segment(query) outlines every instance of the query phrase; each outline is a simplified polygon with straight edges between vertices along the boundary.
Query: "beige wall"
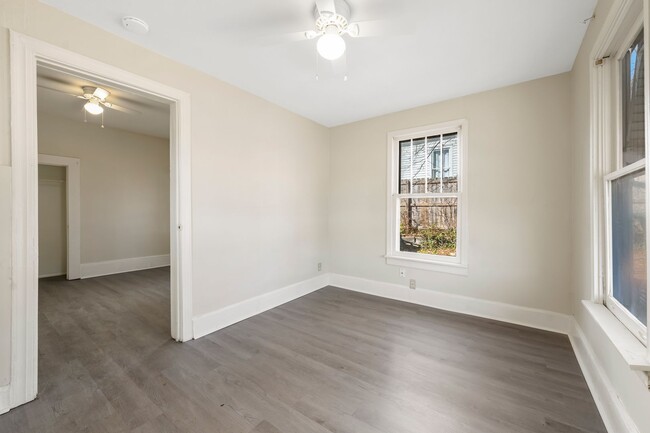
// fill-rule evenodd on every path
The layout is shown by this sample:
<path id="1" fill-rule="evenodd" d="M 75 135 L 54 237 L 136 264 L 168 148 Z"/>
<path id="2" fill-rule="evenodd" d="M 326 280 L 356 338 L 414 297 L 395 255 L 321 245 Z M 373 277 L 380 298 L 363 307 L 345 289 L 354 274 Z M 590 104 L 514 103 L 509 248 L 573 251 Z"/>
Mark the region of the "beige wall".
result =
<path id="1" fill-rule="evenodd" d="M 556 76 L 389 115 L 336 128 L 332 131 L 330 228 L 332 272 L 408 286 L 408 279 L 400 278 L 398 267 L 386 265 L 384 257 L 386 241 L 386 182 L 387 132 L 464 118 L 469 122 L 468 152 L 469 236 L 469 277 L 409 268 L 407 277 L 416 279 L 418 287 L 432 290 L 565 313 L 569 312 L 569 284 L 570 192 L 569 131 L 569 75 Z"/>
<path id="2" fill-rule="evenodd" d="M 39 246 L 39 277 L 62 275 L 67 272 L 67 235 L 66 218 L 67 214 L 66 203 L 66 167 L 39 165 L 38 170 L 38 220 L 39 234 L 38 238 Z"/>
<path id="3" fill-rule="evenodd" d="M 39 133 L 39 153 L 44 154 L 79 158 L 81 167 L 81 264 L 169 254 L 170 230 L 169 226 L 170 196 L 169 140 L 110 128 L 101 128 L 95 123 L 75 122 L 61 117 L 39 113 L 38 123 Z"/>
<path id="4" fill-rule="evenodd" d="M 572 129 L 571 142 L 572 162 L 571 166 L 572 204 L 571 210 L 572 218 L 572 277 L 571 286 L 573 290 L 572 303 L 573 314 L 593 349 L 608 379 L 614 387 L 615 391 L 636 424 L 640 432 L 650 432 L 650 417 L 647 412 L 650 407 L 650 394 L 640 378 L 639 373 L 632 372 L 599 326 L 582 305 L 582 300 L 590 300 L 593 288 L 591 260 L 592 254 L 590 224 L 590 83 L 591 53 L 599 33 L 613 4 L 618 4 L 621 0 L 600 0 L 596 12 L 596 18 L 590 26 L 571 73 L 572 107 Z"/>
<path id="5" fill-rule="evenodd" d="M 9 28 L 182 90 L 191 95 L 192 133 L 193 293 L 194 316 L 198 316 L 317 275 L 317 263 L 322 262 L 327 273 L 327 206 L 329 166 L 329 130 L 324 127 L 202 73 L 144 49 L 40 3 L 36 0 L 2 0 L 0 8 L 0 166 L 10 165 L 9 126 Z M 0 387 L 9 380 L 9 326 L 0 327 Z M 10 314 L 10 283 L 2 268 L 0 278 L 0 317 L 4 321 Z M 10 226 L 0 224 L 0 263 L 5 264 L 10 260 Z M 8 187 L 6 179 L 0 186 L 0 191 Z M 250 168 L 242 175 L 242 166 Z"/>

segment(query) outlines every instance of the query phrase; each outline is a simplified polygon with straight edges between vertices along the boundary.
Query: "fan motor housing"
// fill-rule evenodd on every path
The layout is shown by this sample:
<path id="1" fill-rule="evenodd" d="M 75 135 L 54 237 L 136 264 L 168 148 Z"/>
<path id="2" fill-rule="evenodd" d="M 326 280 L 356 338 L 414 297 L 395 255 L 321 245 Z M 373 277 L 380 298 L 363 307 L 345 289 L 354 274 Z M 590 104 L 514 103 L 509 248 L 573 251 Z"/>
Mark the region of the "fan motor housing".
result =
<path id="1" fill-rule="evenodd" d="M 341 30 L 346 28 L 349 22 L 351 11 L 350 5 L 344 0 L 332 0 L 335 9 L 334 11 L 320 10 L 317 5 L 314 9 L 314 17 L 316 20 L 316 26 L 319 31 L 324 31 L 328 26 L 333 25 L 337 26 Z"/>

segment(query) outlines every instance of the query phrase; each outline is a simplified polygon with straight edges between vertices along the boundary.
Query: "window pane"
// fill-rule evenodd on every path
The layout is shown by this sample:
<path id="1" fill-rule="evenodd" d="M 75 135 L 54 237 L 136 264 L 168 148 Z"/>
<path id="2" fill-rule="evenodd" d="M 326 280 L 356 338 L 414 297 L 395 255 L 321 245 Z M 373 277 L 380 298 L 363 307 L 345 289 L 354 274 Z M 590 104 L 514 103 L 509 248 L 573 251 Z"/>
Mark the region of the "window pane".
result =
<path id="1" fill-rule="evenodd" d="M 412 193 L 424 193 L 428 175 L 426 171 L 426 162 L 425 139 L 423 138 L 412 140 L 412 170 L 413 174 L 412 183 Z"/>
<path id="2" fill-rule="evenodd" d="M 450 256 L 456 256 L 457 220 L 457 198 L 432 198 L 410 199 L 400 199 L 400 251 L 437 255 Z"/>
<path id="3" fill-rule="evenodd" d="M 647 326 L 646 242 L 645 171 L 642 170 L 622 177 L 613 181 L 611 186 L 612 248 L 612 267 L 613 297 L 617 300 L 637 318 Z"/>
<path id="4" fill-rule="evenodd" d="M 622 84 L 623 88 L 622 103 L 623 107 L 622 114 L 622 122 L 623 166 L 629 165 L 645 157 L 645 129 L 644 106 L 644 42 L 643 31 L 641 31 L 622 60 Z"/>
<path id="5" fill-rule="evenodd" d="M 442 193 L 458 192 L 458 159 L 459 155 L 458 150 L 458 133 L 453 133 L 444 135 L 442 141 L 442 153 L 441 157 L 442 167 Z"/>
<path id="6" fill-rule="evenodd" d="M 428 142 L 428 148 L 430 164 L 429 173 L 430 180 L 427 186 L 427 192 L 436 193 L 440 193 L 441 177 L 442 173 L 441 172 L 441 136 L 431 136 L 427 138 Z"/>
<path id="7" fill-rule="evenodd" d="M 403 194 L 411 192 L 411 160 L 412 162 L 411 153 L 411 140 L 406 140 L 399 143 L 400 148 L 399 179 L 399 193 Z"/>

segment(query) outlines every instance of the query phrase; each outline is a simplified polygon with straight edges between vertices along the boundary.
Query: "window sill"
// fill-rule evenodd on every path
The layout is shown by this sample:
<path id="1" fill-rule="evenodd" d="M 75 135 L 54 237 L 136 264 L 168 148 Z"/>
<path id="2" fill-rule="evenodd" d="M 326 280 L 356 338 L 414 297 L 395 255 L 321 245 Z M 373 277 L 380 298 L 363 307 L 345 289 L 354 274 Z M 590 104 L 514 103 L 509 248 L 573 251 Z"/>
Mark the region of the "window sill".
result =
<path id="1" fill-rule="evenodd" d="M 389 255 L 385 255 L 387 265 L 401 266 L 402 267 L 419 269 L 440 272 L 466 276 L 468 275 L 468 269 L 467 265 L 454 263 L 450 263 L 428 260 L 420 260 L 412 258 L 406 258 L 401 256 Z"/>
<path id="2" fill-rule="evenodd" d="M 601 328 L 632 370 L 646 373 L 650 372 L 650 357 L 647 349 L 604 305 L 593 302 L 594 301 L 583 300 L 582 303 L 595 321 Z"/>

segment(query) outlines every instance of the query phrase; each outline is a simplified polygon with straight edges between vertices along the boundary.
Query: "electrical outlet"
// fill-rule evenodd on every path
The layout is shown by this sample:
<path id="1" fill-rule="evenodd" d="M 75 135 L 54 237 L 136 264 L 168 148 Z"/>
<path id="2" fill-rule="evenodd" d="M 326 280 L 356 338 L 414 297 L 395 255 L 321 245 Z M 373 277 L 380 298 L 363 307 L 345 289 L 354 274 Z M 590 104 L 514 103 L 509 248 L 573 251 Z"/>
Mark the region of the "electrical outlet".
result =
<path id="1" fill-rule="evenodd" d="M 400 277 L 405 278 L 406 276 L 406 270 L 403 268 L 399 268 L 399 273 Z"/>
<path id="2" fill-rule="evenodd" d="M 414 279 L 410 279 L 409 285 L 410 289 L 411 289 L 415 290 L 416 288 L 416 280 Z"/>
<path id="3" fill-rule="evenodd" d="M 317 267 L 319 272 L 322 271 L 322 263 L 318 263 Z"/>

